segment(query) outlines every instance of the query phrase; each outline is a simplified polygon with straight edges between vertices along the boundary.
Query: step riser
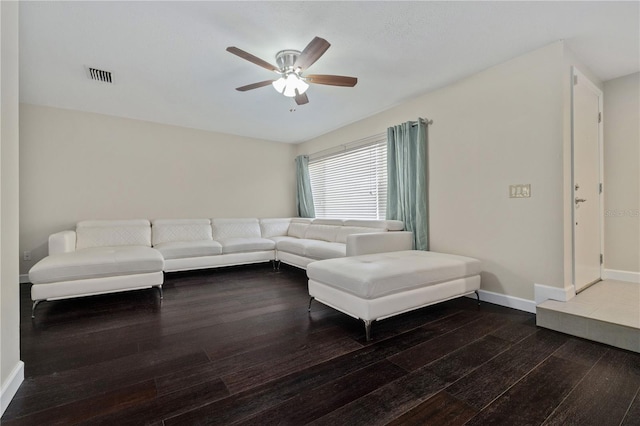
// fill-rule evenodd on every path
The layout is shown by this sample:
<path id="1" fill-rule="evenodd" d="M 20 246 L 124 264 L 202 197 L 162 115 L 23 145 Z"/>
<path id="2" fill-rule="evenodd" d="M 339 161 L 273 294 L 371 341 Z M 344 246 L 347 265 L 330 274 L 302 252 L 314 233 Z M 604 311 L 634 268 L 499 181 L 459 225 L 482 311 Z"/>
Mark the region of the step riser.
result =
<path id="1" fill-rule="evenodd" d="M 544 308 L 537 306 L 536 323 L 538 326 L 583 338 L 607 344 L 616 347 L 640 353 L 640 329 L 615 324 L 590 318 L 587 318 Z"/>

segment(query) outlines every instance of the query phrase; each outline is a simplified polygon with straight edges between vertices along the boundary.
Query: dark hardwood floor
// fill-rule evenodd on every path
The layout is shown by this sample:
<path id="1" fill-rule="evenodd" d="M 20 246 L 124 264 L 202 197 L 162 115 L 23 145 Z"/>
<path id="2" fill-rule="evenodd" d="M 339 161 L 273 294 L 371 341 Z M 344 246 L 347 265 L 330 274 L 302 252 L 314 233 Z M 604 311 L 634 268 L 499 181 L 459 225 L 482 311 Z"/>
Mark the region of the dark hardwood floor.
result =
<path id="1" fill-rule="evenodd" d="M 640 355 L 535 327 L 534 315 L 485 303 L 479 309 L 473 299 L 461 298 L 373 324 L 373 342 L 365 343 L 362 323 L 316 302 L 308 314 L 305 271 L 284 267 L 277 274 L 267 264 L 167 275 L 161 304 L 156 291 L 147 290 L 40 304 L 34 322 L 30 317 L 29 285 L 21 286 L 21 357 L 25 364 L 26 379 L 2 418 L 2 425 L 193 425 L 214 424 L 419 425 L 640 425 Z"/>

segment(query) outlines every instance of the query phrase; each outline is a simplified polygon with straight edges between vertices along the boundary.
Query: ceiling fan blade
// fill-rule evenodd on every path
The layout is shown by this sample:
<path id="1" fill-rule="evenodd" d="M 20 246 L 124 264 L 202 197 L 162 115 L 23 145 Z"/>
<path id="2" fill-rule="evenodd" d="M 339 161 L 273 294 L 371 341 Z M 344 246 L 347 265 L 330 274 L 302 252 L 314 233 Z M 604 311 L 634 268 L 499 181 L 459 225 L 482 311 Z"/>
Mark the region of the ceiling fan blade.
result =
<path id="1" fill-rule="evenodd" d="M 305 48 L 297 59 L 295 65 L 295 67 L 305 70 L 318 60 L 326 51 L 331 45 L 326 40 L 319 37 L 315 37 Z"/>
<path id="2" fill-rule="evenodd" d="M 266 80 L 264 81 L 255 83 L 243 86 L 236 88 L 236 90 L 244 92 L 250 90 L 266 86 L 271 84 L 274 80 Z"/>
<path id="3" fill-rule="evenodd" d="M 236 47 L 232 46 L 227 48 L 226 50 L 231 53 L 268 70 L 280 73 L 279 68 L 247 52 Z"/>
<path id="4" fill-rule="evenodd" d="M 297 105 L 301 105 L 306 104 L 310 101 L 309 100 L 306 94 L 307 93 L 299 94 L 299 93 L 297 89 L 296 90 L 296 94 L 295 98 L 294 98 Z"/>
<path id="5" fill-rule="evenodd" d="M 358 80 L 354 77 L 343 76 L 333 75 L 308 75 L 303 78 L 309 83 L 347 87 L 352 87 L 356 85 Z"/>

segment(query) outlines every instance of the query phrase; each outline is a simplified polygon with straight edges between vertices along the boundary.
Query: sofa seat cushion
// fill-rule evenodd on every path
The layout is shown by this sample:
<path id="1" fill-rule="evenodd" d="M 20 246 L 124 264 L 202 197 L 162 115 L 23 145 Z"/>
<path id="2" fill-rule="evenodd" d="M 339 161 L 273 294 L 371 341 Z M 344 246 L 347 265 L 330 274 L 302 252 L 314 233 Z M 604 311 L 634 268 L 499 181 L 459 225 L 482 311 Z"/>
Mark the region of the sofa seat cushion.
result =
<path id="1" fill-rule="evenodd" d="M 61 281 L 67 281 L 114 276 L 161 272 L 164 267 L 164 260 L 162 254 L 157 250 L 150 247 L 138 246 L 127 246 L 125 247 L 97 247 L 84 249 L 66 253 L 56 254 L 46 257 L 33 266 L 29 273 L 30 281 L 34 284 L 54 283 Z"/>
<path id="2" fill-rule="evenodd" d="M 303 239 L 291 237 L 286 239 L 280 239 L 277 243 L 276 249 L 280 251 L 298 255 L 300 256 L 304 256 L 305 250 L 305 246 L 310 240 Z"/>
<path id="3" fill-rule="evenodd" d="M 324 259 L 328 259 L 346 256 L 346 244 L 307 239 L 298 239 L 292 238 L 290 239 L 283 239 L 278 241 L 277 246 L 278 251 L 286 252 L 300 256 L 312 258 L 317 260 Z"/>
<path id="4" fill-rule="evenodd" d="M 272 239 L 256 238 L 228 238 L 220 241 L 222 248 L 222 254 L 248 252 L 274 250 L 275 248 L 275 243 Z"/>
<path id="5" fill-rule="evenodd" d="M 222 246 L 219 242 L 210 240 L 202 240 L 200 241 L 166 242 L 154 245 L 154 248 L 158 250 L 165 259 L 177 259 L 186 258 L 218 255 L 222 254 Z"/>
<path id="6" fill-rule="evenodd" d="M 271 236 L 273 237 L 268 237 L 269 239 L 274 241 L 276 244 L 276 248 L 280 241 L 285 241 L 287 240 L 296 241 L 300 239 L 296 237 L 284 236 Z"/>
<path id="7" fill-rule="evenodd" d="M 365 299 L 372 299 L 417 288 L 435 285 L 457 279 L 479 275 L 481 271 L 481 262 L 477 259 L 455 255 L 432 252 L 410 250 L 348 257 L 310 263 L 307 268 L 307 273 L 310 280 L 316 281 L 344 291 Z"/>

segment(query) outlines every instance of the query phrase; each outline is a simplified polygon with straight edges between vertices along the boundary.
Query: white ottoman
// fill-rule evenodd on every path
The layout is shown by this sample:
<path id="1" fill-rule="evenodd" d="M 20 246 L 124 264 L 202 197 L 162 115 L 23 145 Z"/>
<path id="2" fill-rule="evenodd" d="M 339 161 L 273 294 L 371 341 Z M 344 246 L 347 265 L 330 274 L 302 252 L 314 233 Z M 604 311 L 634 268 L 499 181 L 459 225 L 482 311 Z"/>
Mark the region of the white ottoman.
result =
<path id="1" fill-rule="evenodd" d="M 332 259 L 313 262 L 308 265 L 307 270 L 310 299 L 309 310 L 314 299 L 353 317 L 364 321 L 367 341 L 370 340 L 370 328 L 373 321 L 378 320 L 475 292 L 479 299 L 477 291 L 480 286 L 481 261 L 472 258 L 433 252 L 409 250 Z"/>

